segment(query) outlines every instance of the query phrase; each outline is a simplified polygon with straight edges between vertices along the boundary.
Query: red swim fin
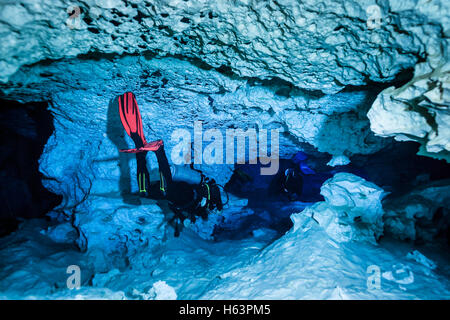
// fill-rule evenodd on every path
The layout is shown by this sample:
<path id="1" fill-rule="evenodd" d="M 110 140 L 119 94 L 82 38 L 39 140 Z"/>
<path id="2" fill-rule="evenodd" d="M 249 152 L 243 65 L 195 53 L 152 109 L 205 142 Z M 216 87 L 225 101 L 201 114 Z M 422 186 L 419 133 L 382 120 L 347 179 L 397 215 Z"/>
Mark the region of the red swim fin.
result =
<path id="1" fill-rule="evenodd" d="M 145 144 L 144 147 L 140 148 L 141 149 L 147 151 L 157 151 L 160 147 L 164 145 L 163 140 L 156 140 Z"/>
<path id="2" fill-rule="evenodd" d="M 119 149 L 119 152 L 126 153 L 136 153 L 145 152 L 139 149 L 141 148 L 135 148 L 133 149 Z"/>
<path id="3" fill-rule="evenodd" d="M 121 149 L 118 151 L 125 153 L 136 153 L 152 151 L 157 151 L 162 145 L 163 147 L 163 141 L 161 140 L 157 140 L 149 143 L 146 143 L 143 147 L 139 148 L 127 149 Z"/>
<path id="4" fill-rule="evenodd" d="M 134 93 L 128 92 L 118 97 L 119 111 L 121 121 L 128 135 L 132 138 L 136 145 L 136 148 L 140 148 L 147 144 L 144 134 L 143 130 L 142 121 L 138 105 Z"/>

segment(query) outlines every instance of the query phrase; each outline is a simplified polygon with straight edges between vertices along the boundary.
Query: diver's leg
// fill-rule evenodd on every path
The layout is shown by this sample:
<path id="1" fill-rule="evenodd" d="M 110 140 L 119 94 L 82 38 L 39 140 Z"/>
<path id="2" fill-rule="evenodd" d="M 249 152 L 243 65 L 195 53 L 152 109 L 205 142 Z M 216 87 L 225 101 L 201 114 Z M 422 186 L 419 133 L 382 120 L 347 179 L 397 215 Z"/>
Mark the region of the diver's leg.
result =
<path id="1" fill-rule="evenodd" d="M 156 151 L 154 151 L 158 161 L 160 176 L 160 189 L 162 193 L 171 203 L 169 206 L 174 214 L 173 220 L 175 232 L 175 237 L 178 237 L 183 226 L 183 222 L 188 217 L 184 213 L 188 214 L 187 212 L 179 208 L 190 204 L 195 198 L 194 187 L 184 182 L 174 182 L 172 178 L 172 172 L 162 143 Z"/>
<path id="2" fill-rule="evenodd" d="M 161 145 L 158 150 L 154 151 L 157 158 L 159 168 L 160 176 L 160 189 L 163 194 L 167 194 L 168 188 L 169 190 L 172 184 L 172 176 L 169 163 L 163 145 Z"/>
<path id="3" fill-rule="evenodd" d="M 186 218 L 183 214 L 183 212 L 173 205 L 169 205 L 169 206 L 174 214 L 173 218 L 170 221 L 170 223 L 173 223 L 174 231 L 174 236 L 177 237 L 180 235 L 180 232 L 183 227 L 183 223 Z"/>
<path id="4" fill-rule="evenodd" d="M 174 235 L 175 237 L 179 237 L 181 228 L 182 228 L 182 223 L 180 219 L 178 218 L 176 218 L 175 221 L 175 225 L 174 229 L 175 227 Z"/>
<path id="5" fill-rule="evenodd" d="M 146 161 L 146 153 L 144 152 L 136 154 L 137 166 L 137 178 L 139 189 L 139 194 L 143 196 L 147 196 L 149 195 L 150 187 L 150 179 Z"/>

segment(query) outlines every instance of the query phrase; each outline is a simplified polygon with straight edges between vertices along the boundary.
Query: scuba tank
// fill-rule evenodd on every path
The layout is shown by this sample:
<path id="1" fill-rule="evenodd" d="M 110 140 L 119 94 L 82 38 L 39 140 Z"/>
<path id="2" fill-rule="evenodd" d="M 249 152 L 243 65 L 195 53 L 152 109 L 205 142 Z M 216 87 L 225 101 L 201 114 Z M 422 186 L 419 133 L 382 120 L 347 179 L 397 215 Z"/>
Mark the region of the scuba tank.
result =
<path id="1" fill-rule="evenodd" d="M 169 168 L 171 169 L 172 179 L 174 181 L 181 181 L 196 185 L 196 184 L 200 184 L 202 181 L 202 174 L 199 172 L 191 169 L 189 166 L 185 165 L 173 165 Z"/>

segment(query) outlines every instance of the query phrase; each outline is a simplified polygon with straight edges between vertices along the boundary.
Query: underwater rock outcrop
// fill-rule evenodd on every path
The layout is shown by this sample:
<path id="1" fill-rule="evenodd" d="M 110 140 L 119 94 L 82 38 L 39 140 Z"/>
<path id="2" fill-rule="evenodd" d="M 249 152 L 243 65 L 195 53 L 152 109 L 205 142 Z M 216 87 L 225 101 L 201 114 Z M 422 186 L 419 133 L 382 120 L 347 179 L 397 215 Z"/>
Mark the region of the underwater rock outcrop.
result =
<path id="1" fill-rule="evenodd" d="M 385 195 L 384 191 L 373 183 L 366 181 L 362 178 L 349 173 L 338 173 L 323 183 L 321 190 L 321 194 L 325 197 L 325 202 L 319 202 L 305 209 L 302 214 L 310 217 L 318 223 L 327 233 L 334 240 L 340 242 L 347 242 L 351 240 L 359 241 L 364 240 L 374 243 L 383 233 L 383 216 L 384 212 L 381 201 Z M 292 219 L 298 217 L 294 215 Z"/>
<path id="2" fill-rule="evenodd" d="M 435 66 L 430 63 L 421 63 L 416 66 L 414 77 L 410 82 L 399 88 L 391 87 L 381 92 L 373 104 L 367 115 L 370 120 L 372 131 L 381 136 L 387 137 L 394 136 L 397 141 L 416 141 L 422 144 L 419 154 L 430 156 L 450 162 L 450 63 L 446 62 L 448 58 L 448 52 L 445 57 L 439 56 Z"/>
<path id="3" fill-rule="evenodd" d="M 446 180 L 428 183 L 420 185 L 400 195 L 387 197 L 383 204 L 386 213 L 383 217 L 386 233 L 403 240 L 417 240 L 429 242 L 434 240 L 436 236 L 450 237 L 449 231 L 450 225 L 450 216 L 449 212 L 450 204 L 450 181 Z"/>
<path id="4" fill-rule="evenodd" d="M 408 14 L 400 18 L 401 26 L 407 26 L 414 30 L 421 30 L 420 36 L 424 51 L 419 63 L 414 67 L 414 77 L 406 84 L 398 88 L 390 87 L 381 92 L 367 115 L 370 119 L 372 131 L 378 135 L 386 137 L 391 136 L 400 141 L 410 140 L 420 142 L 423 146 L 418 153 L 450 162 L 450 84 L 449 43 L 448 36 L 450 32 L 448 28 L 450 20 L 450 5 L 447 1 L 430 3 L 426 5 L 424 1 L 397 2 L 398 7 L 413 9 L 422 12 L 427 15 L 429 21 L 436 19 L 436 23 L 429 25 L 425 23 L 420 24 Z"/>

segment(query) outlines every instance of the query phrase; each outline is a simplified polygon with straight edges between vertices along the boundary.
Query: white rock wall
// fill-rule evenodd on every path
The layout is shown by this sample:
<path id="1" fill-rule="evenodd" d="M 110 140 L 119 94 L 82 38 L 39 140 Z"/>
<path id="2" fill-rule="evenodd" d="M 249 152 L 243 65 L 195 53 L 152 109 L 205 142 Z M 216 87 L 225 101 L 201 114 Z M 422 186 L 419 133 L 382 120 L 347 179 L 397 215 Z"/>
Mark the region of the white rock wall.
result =
<path id="1" fill-rule="evenodd" d="M 367 114 L 371 123 L 371 130 L 380 136 L 387 137 L 393 136 L 398 141 L 416 141 L 422 143 L 421 154 L 441 159 L 445 159 L 450 163 L 450 63 L 448 63 L 448 53 L 446 59 L 441 56 L 434 67 L 428 62 L 420 64 L 416 66 L 414 78 L 407 84 L 399 88 L 391 87 L 381 92 Z"/>

